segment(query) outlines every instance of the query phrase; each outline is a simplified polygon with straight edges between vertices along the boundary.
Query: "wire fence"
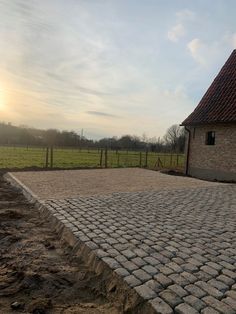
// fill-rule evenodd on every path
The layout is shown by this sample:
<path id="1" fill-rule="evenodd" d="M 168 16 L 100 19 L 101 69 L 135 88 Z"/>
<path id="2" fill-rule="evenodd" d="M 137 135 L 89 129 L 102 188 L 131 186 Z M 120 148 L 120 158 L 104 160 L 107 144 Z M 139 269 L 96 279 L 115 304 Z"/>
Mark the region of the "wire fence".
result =
<path id="1" fill-rule="evenodd" d="M 164 168 L 169 169 L 183 169 L 185 159 L 183 154 L 173 154 L 165 153 L 130 151 L 117 151 L 105 149 L 89 149 L 69 148 L 47 147 L 24 147 L 2 146 L 0 149 L 0 169 L 20 169 L 33 168 L 60 169 L 83 168 L 104 168 L 127 167 L 143 167 L 153 169 L 160 169 Z"/>

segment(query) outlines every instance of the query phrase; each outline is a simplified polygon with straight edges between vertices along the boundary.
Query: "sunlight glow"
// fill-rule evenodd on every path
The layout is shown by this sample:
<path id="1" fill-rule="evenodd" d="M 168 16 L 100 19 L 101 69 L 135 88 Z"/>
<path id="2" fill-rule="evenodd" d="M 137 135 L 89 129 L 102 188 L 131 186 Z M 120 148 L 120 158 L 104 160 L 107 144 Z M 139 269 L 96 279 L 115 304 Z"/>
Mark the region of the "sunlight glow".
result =
<path id="1" fill-rule="evenodd" d="M 6 105 L 5 97 L 3 88 L 2 87 L 1 85 L 0 88 L 0 111 L 3 111 L 5 109 Z"/>

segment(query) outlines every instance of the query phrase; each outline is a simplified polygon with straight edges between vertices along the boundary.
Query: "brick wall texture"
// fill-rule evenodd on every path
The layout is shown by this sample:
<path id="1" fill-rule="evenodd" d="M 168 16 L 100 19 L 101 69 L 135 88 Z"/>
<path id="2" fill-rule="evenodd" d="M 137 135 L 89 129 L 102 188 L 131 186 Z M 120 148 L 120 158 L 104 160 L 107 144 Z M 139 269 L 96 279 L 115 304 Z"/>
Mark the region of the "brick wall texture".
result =
<path id="1" fill-rule="evenodd" d="M 199 126 L 190 128 L 190 141 L 189 164 L 189 174 L 197 177 L 209 179 L 227 180 L 231 180 L 236 181 L 236 124 L 225 125 L 215 124 L 216 125 Z M 206 145 L 206 133 L 210 131 L 215 131 L 215 145 Z"/>

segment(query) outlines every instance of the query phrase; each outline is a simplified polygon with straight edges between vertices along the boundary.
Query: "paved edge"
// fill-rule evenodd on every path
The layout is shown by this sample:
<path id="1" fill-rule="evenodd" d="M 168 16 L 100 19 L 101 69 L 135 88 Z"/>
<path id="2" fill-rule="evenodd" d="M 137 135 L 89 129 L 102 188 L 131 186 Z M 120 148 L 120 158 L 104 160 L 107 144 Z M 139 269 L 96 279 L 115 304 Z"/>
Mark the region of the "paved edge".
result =
<path id="1" fill-rule="evenodd" d="M 106 262 L 103 261 L 97 254 L 82 241 L 77 238 L 76 235 L 57 218 L 57 213 L 50 211 L 46 206 L 44 201 L 39 199 L 34 193 L 11 173 L 7 173 L 2 177 L 14 187 L 20 190 L 29 202 L 35 206 L 38 210 L 41 218 L 46 220 L 51 223 L 52 228 L 56 232 L 60 239 L 64 241 L 72 247 L 72 253 L 82 258 L 83 262 L 90 267 L 91 270 L 98 274 L 104 274 L 106 279 L 105 288 L 108 296 L 114 291 L 118 291 L 118 293 L 123 294 L 123 311 L 126 312 L 138 314 L 153 314 L 157 313 L 150 301 L 145 300 L 142 296 L 125 282 L 122 277 L 115 273 Z"/>
<path id="2" fill-rule="evenodd" d="M 3 175 L 4 179 L 7 181 L 13 186 L 21 190 L 21 191 L 26 198 L 30 203 L 38 203 L 43 204 L 44 202 L 34 193 L 33 193 L 31 189 L 30 189 L 25 185 L 11 173 L 7 173 Z"/>

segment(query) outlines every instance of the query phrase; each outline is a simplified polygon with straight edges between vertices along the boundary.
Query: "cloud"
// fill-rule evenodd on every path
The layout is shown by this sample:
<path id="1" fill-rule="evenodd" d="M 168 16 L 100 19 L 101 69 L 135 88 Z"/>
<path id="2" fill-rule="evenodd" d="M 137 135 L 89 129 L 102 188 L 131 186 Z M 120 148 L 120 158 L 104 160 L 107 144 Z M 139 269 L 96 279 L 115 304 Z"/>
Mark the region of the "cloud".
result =
<path id="1" fill-rule="evenodd" d="M 203 51 L 204 46 L 203 42 L 198 38 L 196 38 L 192 40 L 187 44 L 188 51 L 189 50 L 192 57 L 197 63 L 204 65 L 206 62 L 202 54 L 202 49 Z"/>
<path id="2" fill-rule="evenodd" d="M 196 63 L 206 68 L 210 71 L 215 71 L 216 67 L 218 68 L 225 60 L 229 54 L 229 46 L 235 44 L 236 44 L 236 33 L 234 38 L 234 36 L 223 36 L 216 39 L 218 40 L 212 40 L 204 41 L 199 38 L 195 38 L 187 43 L 187 49 L 192 57 Z"/>
<path id="3" fill-rule="evenodd" d="M 183 10 L 176 12 L 176 25 L 175 25 L 168 31 L 167 36 L 170 41 L 174 42 L 178 42 L 180 38 L 184 37 L 186 33 L 186 28 L 184 25 L 186 22 L 187 21 L 193 20 L 195 15 L 193 11 L 191 11 L 188 9 L 183 9 Z"/>
<path id="4" fill-rule="evenodd" d="M 176 14 L 177 18 L 181 21 L 186 20 L 193 20 L 195 16 L 195 13 L 192 11 L 188 9 L 183 9 L 185 10 L 178 11 Z"/>
<path id="5" fill-rule="evenodd" d="M 184 26 L 180 23 L 176 25 L 170 30 L 169 30 L 167 35 L 169 40 L 171 40 L 173 42 L 178 42 L 179 39 L 184 36 L 186 32 Z"/>
<path id="6" fill-rule="evenodd" d="M 155 2 L 155 10 L 150 6 L 145 6 L 140 0 L 140 4 L 134 7 L 131 1 L 111 1 L 108 6 L 102 1 L 67 1 L 34 1 L 30 2 L 2 0 L 0 13 L 1 23 L 4 27 L 0 28 L 0 48 L 2 52 L 0 60 L 0 78 L 6 86 L 8 99 L 5 109 L 0 114 L 0 118 L 15 123 L 26 124 L 45 128 L 56 127 L 60 129 L 72 128 L 79 131 L 83 127 L 86 135 L 96 137 L 127 133 L 140 135 L 144 132 L 154 135 L 163 135 L 168 126 L 182 121 L 195 106 L 193 100 L 199 97 L 199 92 L 215 70 L 224 61 L 230 47 L 236 47 L 235 21 L 232 9 L 231 25 L 228 14 L 222 19 L 215 14 L 208 18 L 206 7 L 199 10 L 199 4 L 189 4 L 190 11 L 187 7 L 180 11 L 178 5 L 174 3 L 171 7 L 165 4 L 162 11 L 159 4 Z M 221 38 L 228 29 L 228 36 L 223 42 Z M 176 50 L 173 50 L 172 43 L 180 43 Z M 19 2 L 24 2 L 25 7 L 15 5 Z M 205 63 L 208 67 L 198 66 Z M 165 27 L 164 40 L 162 31 Z"/>
<path id="7" fill-rule="evenodd" d="M 111 114 L 103 112 L 97 111 L 86 111 L 87 114 L 97 116 L 105 117 L 116 118 L 121 118 L 117 115 Z"/>
<path id="8" fill-rule="evenodd" d="M 235 33 L 231 35 L 230 38 L 230 43 L 235 50 L 236 48 L 236 33 Z"/>

